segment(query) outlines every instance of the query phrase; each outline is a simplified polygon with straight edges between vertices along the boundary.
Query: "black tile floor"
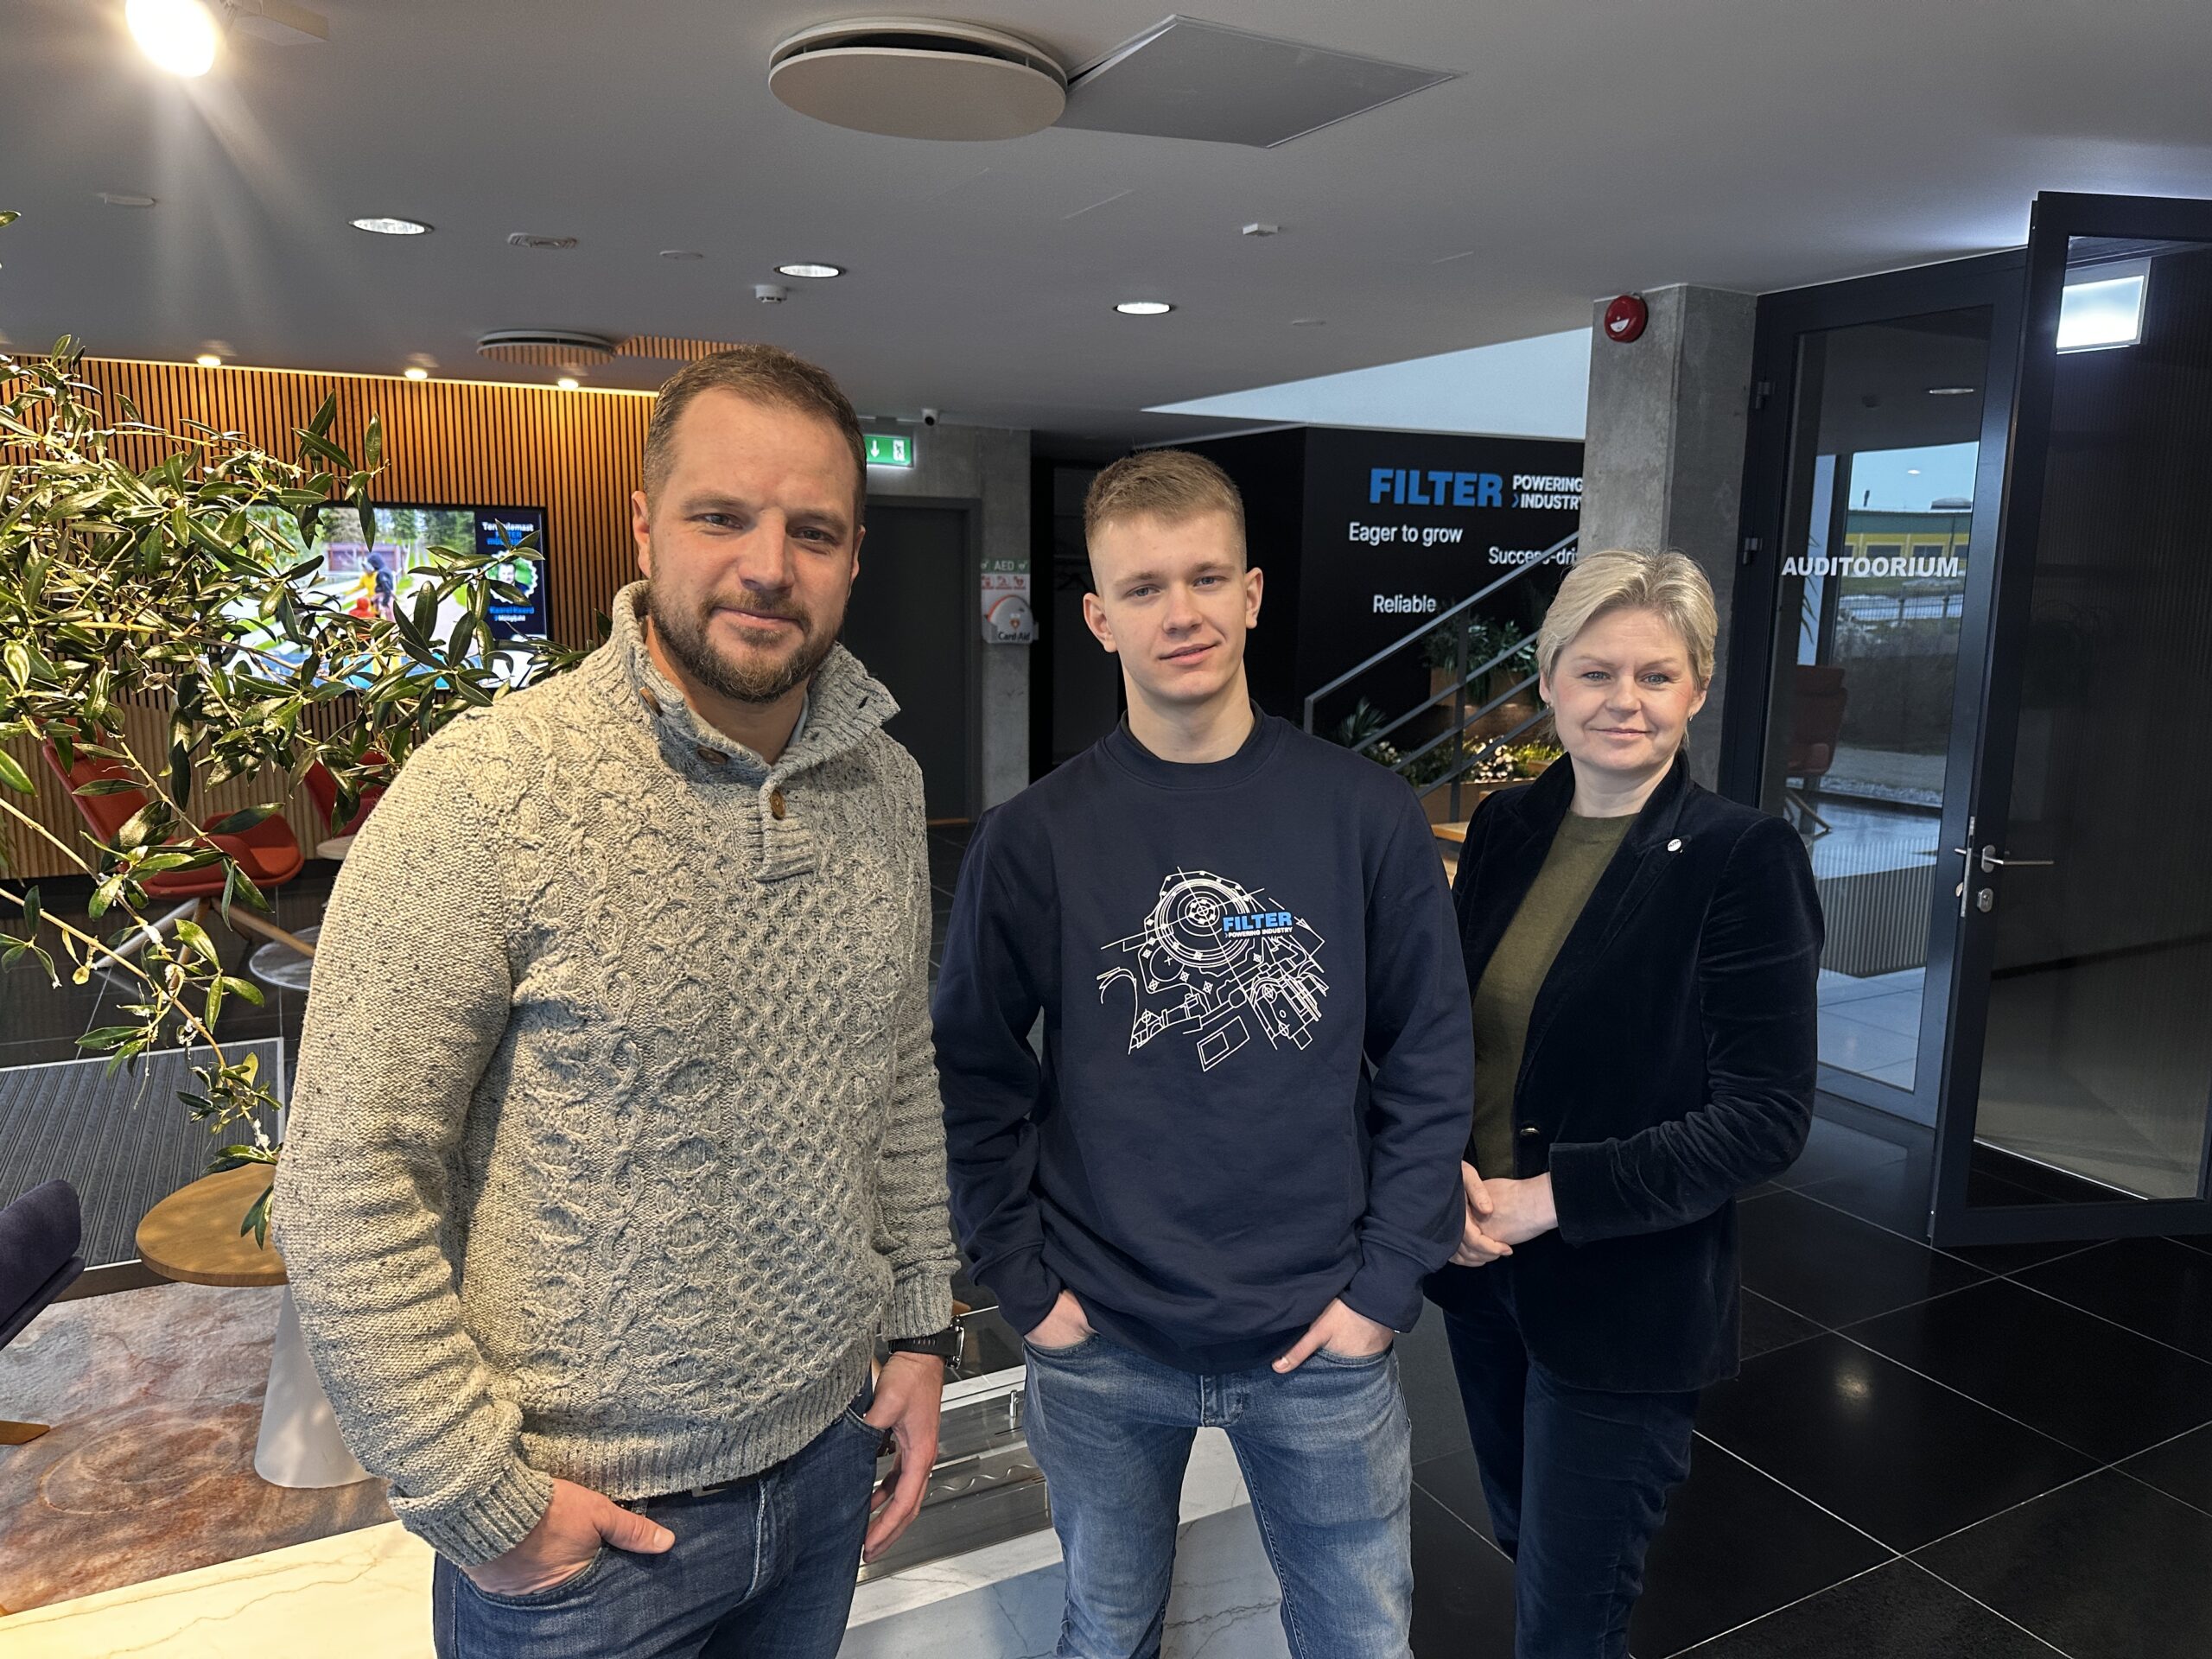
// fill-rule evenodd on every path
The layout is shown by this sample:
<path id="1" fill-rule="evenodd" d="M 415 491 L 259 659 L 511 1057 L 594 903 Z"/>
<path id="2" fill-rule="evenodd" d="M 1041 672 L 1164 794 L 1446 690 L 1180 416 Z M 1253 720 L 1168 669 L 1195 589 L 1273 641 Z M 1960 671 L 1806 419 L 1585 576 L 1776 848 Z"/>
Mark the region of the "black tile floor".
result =
<path id="1" fill-rule="evenodd" d="M 1931 1249 L 1923 1243 L 1929 1153 L 1909 1127 L 1885 1139 L 1824 1119 L 1796 1166 L 1744 1199 L 1745 1363 L 1742 1376 L 1707 1395 L 1693 1471 L 1653 1551 L 1631 1639 L 1637 1659 L 2203 1659 L 2212 1649 L 2212 1239 Z M 1494 1544 L 1433 1320 L 1402 1344 L 1416 1446 L 1414 1653 L 1421 1659 L 1511 1652 L 1512 1571 Z M 20 964 L 0 980 L 0 1065 L 73 1058 L 76 1035 L 113 1019 L 117 993 L 100 981 L 51 992 Z M 931 830 L 934 969 L 968 835 L 965 825 Z M 223 1034 L 283 1036 L 295 1050 L 305 996 L 273 989 L 262 1010 L 232 1003 Z M 278 920 L 296 929 L 318 918 L 334 867 L 316 864 L 276 896 Z M 66 883 L 46 883 L 49 908 L 83 903 Z"/>
<path id="2" fill-rule="evenodd" d="M 1797 1167 L 1744 1199 L 1745 1362 L 1741 1377 L 1707 1393 L 1691 1473 L 1653 1550 L 1630 1642 L 1637 1659 L 2203 1659 L 2212 1649 L 2212 1241 L 2157 1239 L 1937 1252 L 1920 1242 L 1928 1154 L 1903 1125 L 1896 1142 L 1822 1120 Z M 1511 1652 L 1510 1568 L 1491 1542 L 1472 1454 L 1458 1450 L 1416 1464 L 1414 1651 L 1420 1659 Z"/>

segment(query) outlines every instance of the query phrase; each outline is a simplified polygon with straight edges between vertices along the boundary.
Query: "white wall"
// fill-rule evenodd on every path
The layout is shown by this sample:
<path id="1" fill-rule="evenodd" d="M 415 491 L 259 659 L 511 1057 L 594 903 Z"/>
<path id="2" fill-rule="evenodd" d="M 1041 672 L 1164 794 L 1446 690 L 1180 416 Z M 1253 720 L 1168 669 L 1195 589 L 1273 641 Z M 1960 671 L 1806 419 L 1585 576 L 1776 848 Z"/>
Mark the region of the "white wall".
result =
<path id="1" fill-rule="evenodd" d="M 1524 339 L 1156 407 L 1147 411 L 1270 423 L 1575 439 L 1584 438 L 1592 331 L 1586 328 Z"/>

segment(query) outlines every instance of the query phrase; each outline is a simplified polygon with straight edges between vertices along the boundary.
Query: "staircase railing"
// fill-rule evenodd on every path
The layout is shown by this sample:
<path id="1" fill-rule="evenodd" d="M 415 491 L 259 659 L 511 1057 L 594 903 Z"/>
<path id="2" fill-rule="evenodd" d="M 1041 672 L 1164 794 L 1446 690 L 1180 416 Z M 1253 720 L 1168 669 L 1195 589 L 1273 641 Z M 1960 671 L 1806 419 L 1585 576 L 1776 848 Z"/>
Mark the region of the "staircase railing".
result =
<path id="1" fill-rule="evenodd" d="M 1547 717 L 1541 709 L 1472 747 L 1465 742 L 1471 728 L 1537 683 L 1538 676 L 1531 671 L 1499 694 L 1469 708 L 1469 686 L 1529 648 L 1528 641 L 1516 641 L 1480 664 L 1470 664 L 1468 618 L 1479 602 L 1567 556 L 1569 563 L 1580 536 L 1569 535 L 1543 551 L 1542 556 L 1523 563 L 1306 696 L 1303 702 L 1304 730 L 1314 734 L 1320 703 L 1406 650 L 1421 646 L 1430 635 L 1448 626 L 1455 628 L 1455 668 L 1452 685 L 1430 695 L 1350 746 L 1364 754 L 1417 719 L 1448 702 L 1452 711 L 1445 730 L 1399 756 L 1392 769 L 1405 777 L 1435 751 L 1452 744 L 1458 758 L 1442 773 L 1418 788 L 1424 795 L 1448 787 L 1450 817 L 1460 818 L 1462 782 L 1500 750 Z"/>

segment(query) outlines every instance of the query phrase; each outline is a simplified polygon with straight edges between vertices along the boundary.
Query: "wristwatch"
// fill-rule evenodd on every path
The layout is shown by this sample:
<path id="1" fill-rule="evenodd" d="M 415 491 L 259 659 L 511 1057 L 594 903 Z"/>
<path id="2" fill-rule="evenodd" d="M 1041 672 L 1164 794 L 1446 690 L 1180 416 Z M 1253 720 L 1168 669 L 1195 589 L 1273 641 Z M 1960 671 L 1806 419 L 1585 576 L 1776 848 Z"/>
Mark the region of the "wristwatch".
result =
<path id="1" fill-rule="evenodd" d="M 888 1338 L 885 1345 L 891 1353 L 914 1353 L 939 1358 L 950 1368 L 957 1363 L 963 1351 L 964 1331 L 957 1324 L 931 1335 Z"/>

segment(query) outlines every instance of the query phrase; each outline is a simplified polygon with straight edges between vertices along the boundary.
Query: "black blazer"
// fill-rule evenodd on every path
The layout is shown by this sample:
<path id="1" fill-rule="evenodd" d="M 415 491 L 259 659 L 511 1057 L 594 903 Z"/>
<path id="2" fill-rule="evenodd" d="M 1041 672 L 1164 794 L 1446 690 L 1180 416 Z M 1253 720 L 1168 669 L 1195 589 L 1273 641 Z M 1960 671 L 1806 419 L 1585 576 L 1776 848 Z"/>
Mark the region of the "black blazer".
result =
<path id="1" fill-rule="evenodd" d="M 1809 1128 L 1816 1067 L 1816 977 L 1823 928 L 1807 852 L 1789 823 L 1699 788 L 1680 757 L 1629 830 L 1561 948 L 1534 1005 L 1514 1102 L 1516 1177 L 1551 1172 L 1560 1228 L 1479 1269 L 1446 1266 L 1427 1281 L 1429 1295 L 1447 1309 L 1478 1296 L 1509 1295 L 1532 1358 L 1571 1386 L 1611 1391 L 1688 1391 L 1732 1376 L 1738 1366 L 1738 1283 L 1735 1193 L 1784 1171 L 1800 1154 Z M 1533 785 L 1491 795 L 1471 821 L 1453 889 L 1469 982 L 1474 987 L 1541 866 L 1573 794 L 1572 762 L 1561 759 Z"/>

